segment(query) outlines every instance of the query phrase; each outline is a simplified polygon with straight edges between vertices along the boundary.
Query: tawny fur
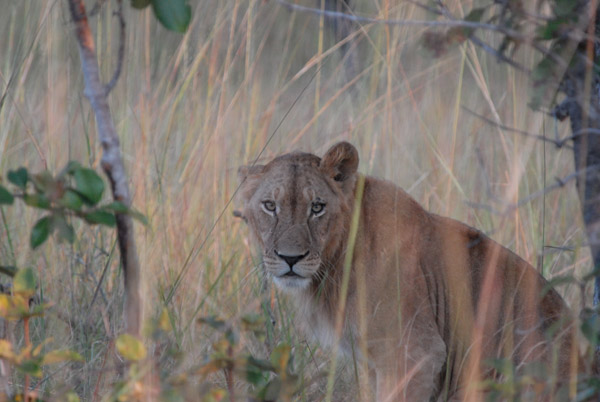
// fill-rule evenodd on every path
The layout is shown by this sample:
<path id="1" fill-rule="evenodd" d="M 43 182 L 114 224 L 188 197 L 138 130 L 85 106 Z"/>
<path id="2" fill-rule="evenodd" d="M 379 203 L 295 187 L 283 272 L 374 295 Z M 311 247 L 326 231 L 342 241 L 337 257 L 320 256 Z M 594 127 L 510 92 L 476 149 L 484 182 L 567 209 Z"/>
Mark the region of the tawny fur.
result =
<path id="1" fill-rule="evenodd" d="M 340 288 L 357 185 L 363 179 L 364 186 L 356 244 L 353 253 L 343 326 L 339 339 L 342 350 L 359 352 L 365 349 L 378 400 L 420 401 L 479 398 L 477 383 L 488 377 L 500 378 L 485 361 L 491 358 L 510 358 L 519 372 L 532 362 L 542 362 L 550 375 L 557 375 L 557 382 L 568 383 L 579 364 L 571 315 L 563 300 L 531 265 L 478 231 L 462 223 L 429 213 L 401 189 L 391 183 L 357 174 L 358 154 L 354 146 L 343 142 L 332 147 L 322 159 L 312 154 L 296 153 L 280 156 L 266 165 L 240 168 L 242 214 L 262 251 L 266 270 L 278 286 L 292 297 L 306 331 L 326 345 L 336 344 L 335 324 L 340 298 Z M 304 256 L 292 267 L 297 276 L 289 277 L 290 266 L 282 259 L 282 255 Z M 317 216 L 311 208 L 320 203 L 324 205 L 324 214 Z"/>

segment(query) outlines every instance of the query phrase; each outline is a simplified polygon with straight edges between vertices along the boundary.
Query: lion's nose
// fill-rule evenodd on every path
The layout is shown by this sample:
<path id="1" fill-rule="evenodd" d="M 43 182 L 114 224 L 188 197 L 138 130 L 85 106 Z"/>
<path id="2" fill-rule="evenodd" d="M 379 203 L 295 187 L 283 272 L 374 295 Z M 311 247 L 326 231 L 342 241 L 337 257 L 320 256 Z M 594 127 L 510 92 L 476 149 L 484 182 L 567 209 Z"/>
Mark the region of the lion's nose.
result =
<path id="1" fill-rule="evenodd" d="M 275 254 L 280 258 L 284 260 L 288 265 L 291 268 L 298 262 L 307 256 L 309 253 L 308 251 L 305 253 L 301 255 L 287 255 L 281 254 L 275 250 Z"/>

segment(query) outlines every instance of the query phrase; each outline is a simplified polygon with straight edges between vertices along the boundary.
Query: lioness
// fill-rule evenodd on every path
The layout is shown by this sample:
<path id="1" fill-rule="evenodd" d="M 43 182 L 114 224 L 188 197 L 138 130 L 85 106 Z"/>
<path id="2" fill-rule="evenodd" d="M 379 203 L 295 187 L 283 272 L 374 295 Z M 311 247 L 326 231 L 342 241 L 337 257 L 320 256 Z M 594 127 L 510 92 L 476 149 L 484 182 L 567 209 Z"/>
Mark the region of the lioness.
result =
<path id="1" fill-rule="evenodd" d="M 358 151 L 348 142 L 341 142 L 329 149 L 323 158 L 307 153 L 293 153 L 279 156 L 266 165 L 239 168 L 242 215 L 262 251 L 265 270 L 279 288 L 290 294 L 307 332 L 316 336 L 323 345 L 340 343 L 341 349 L 367 359 L 379 401 L 388 400 L 416 401 L 478 399 L 479 385 L 485 378 L 503 379 L 486 361 L 495 358 L 509 358 L 519 374 L 536 362 L 542 362 L 549 377 L 568 384 L 578 369 L 578 354 L 572 320 L 564 301 L 531 265 L 478 231 L 462 223 L 427 212 L 403 190 L 391 183 L 357 173 Z M 345 266 L 349 279 L 343 301 Z M 337 329 L 336 322 L 338 310 L 344 312 Z M 535 399 L 544 399 L 550 395 L 536 394 Z"/>

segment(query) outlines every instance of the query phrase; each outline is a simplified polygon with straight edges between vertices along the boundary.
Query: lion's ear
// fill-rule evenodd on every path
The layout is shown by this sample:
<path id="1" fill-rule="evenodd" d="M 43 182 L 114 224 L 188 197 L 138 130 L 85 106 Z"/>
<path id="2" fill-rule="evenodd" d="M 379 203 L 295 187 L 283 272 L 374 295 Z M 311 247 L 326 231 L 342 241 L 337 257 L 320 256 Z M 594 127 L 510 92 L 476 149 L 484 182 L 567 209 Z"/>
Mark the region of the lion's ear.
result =
<path id="1" fill-rule="evenodd" d="M 265 165 L 247 165 L 245 166 L 240 166 L 238 169 L 238 179 L 242 184 L 248 177 L 249 176 L 258 175 L 262 173 L 264 169 Z"/>
<path id="2" fill-rule="evenodd" d="M 238 195 L 244 204 L 250 199 L 255 192 L 265 167 L 264 165 L 250 165 L 246 166 L 242 166 L 238 168 L 238 179 L 240 183 L 240 187 Z"/>
<path id="3" fill-rule="evenodd" d="M 353 176 L 357 171 L 359 160 L 358 152 L 354 146 L 347 142 L 339 142 L 331 147 L 324 155 L 320 163 L 321 168 L 325 174 L 329 175 L 336 181 L 342 182 Z"/>

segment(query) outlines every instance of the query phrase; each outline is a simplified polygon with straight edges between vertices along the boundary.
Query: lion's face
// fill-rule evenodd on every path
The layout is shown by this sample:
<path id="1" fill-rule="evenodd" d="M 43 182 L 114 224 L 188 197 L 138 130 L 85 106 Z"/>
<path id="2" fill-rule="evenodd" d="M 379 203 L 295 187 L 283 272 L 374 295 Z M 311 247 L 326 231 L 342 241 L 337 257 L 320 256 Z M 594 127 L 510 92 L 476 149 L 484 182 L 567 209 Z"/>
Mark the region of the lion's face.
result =
<path id="1" fill-rule="evenodd" d="M 287 290 L 305 289 L 320 273 L 323 265 L 337 256 L 331 254 L 337 244 L 344 239 L 353 193 L 358 158 L 356 150 L 349 143 L 340 143 L 329 150 L 322 160 L 315 155 L 302 153 L 287 154 L 275 159 L 265 166 L 241 167 L 239 173 L 242 184 L 240 189 L 243 206 L 242 215 L 252 230 L 254 236 L 261 247 L 266 271 L 280 288 Z"/>

